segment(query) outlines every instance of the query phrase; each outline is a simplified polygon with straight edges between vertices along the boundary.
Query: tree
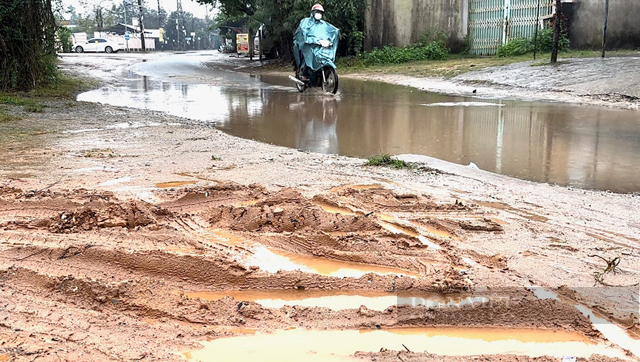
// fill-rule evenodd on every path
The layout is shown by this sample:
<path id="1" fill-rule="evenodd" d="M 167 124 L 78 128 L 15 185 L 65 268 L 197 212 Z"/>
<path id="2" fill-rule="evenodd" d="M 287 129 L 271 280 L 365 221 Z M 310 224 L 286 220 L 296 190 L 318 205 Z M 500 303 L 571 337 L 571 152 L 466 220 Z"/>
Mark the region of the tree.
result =
<path id="1" fill-rule="evenodd" d="M 267 31 L 273 39 L 275 44 L 279 47 L 279 52 L 284 58 L 292 59 L 293 34 L 302 18 L 309 16 L 311 7 L 318 0 L 196 0 L 201 4 L 208 4 L 217 6 L 220 10 L 220 15 L 216 20 L 217 26 L 223 26 L 232 21 L 244 23 L 250 30 L 257 29 L 260 24 L 264 24 Z M 366 0 L 326 0 L 322 2 L 326 10 L 325 19 L 340 29 L 340 42 L 338 50 L 339 54 L 346 55 L 358 54 L 362 51 L 364 36 L 364 13 Z M 251 44 L 254 36 L 249 36 Z"/>
<path id="2" fill-rule="evenodd" d="M 558 54 L 558 45 L 560 40 L 561 26 L 561 0 L 555 0 L 555 13 L 556 15 L 554 23 L 553 41 L 551 55 L 551 63 L 556 63 Z"/>
<path id="3" fill-rule="evenodd" d="M 193 16 L 189 13 L 182 12 L 182 14 L 175 11 L 168 16 L 164 30 L 164 39 L 166 42 L 166 46 L 170 48 L 175 50 L 184 49 L 185 43 L 184 37 L 186 33 L 185 24 L 185 17 L 188 18 Z"/>
<path id="4" fill-rule="evenodd" d="M 55 82 L 57 74 L 56 65 L 56 45 L 55 34 L 57 27 L 52 8 L 52 0 L 3 0 L 0 4 L 0 89 L 12 89 L 29 90 L 37 86 Z"/>
<path id="5" fill-rule="evenodd" d="M 109 0 L 83 0 L 79 2 L 83 6 L 85 15 L 77 14 L 75 19 L 72 18 L 77 26 L 75 30 L 91 34 L 96 31 L 101 32 L 116 24 L 119 17 L 113 6 Z"/>

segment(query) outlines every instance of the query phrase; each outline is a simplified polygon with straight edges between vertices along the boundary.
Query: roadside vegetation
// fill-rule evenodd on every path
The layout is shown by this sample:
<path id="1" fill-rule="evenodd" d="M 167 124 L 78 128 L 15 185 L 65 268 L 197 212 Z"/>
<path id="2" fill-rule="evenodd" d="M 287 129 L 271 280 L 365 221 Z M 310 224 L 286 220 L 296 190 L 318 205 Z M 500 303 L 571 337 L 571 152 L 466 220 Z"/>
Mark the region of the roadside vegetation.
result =
<path id="1" fill-rule="evenodd" d="M 293 60 L 293 35 L 301 19 L 309 16 L 313 5 L 319 1 L 315 0 L 279 0 L 276 7 L 272 0 L 197 0 L 202 4 L 218 5 L 219 13 L 215 21 L 215 27 L 219 27 L 221 37 L 230 39 L 235 37 L 235 33 L 229 31 L 230 27 L 247 26 L 250 34 L 254 34 L 260 25 L 264 24 L 266 28 L 264 30 L 274 42 L 280 57 L 286 60 Z M 331 23 L 340 29 L 340 39 L 338 50 L 339 56 L 347 56 L 361 54 L 364 46 L 364 17 L 366 0 L 326 0 L 321 2 L 327 10 L 324 19 Z M 249 36 L 250 47 L 253 46 L 254 36 Z"/>
<path id="2" fill-rule="evenodd" d="M 27 90 L 54 82 L 57 74 L 56 61 L 56 46 L 55 33 L 57 28 L 50 0 L 3 0 L 0 10 L 0 90 Z"/>
<path id="3" fill-rule="evenodd" d="M 402 160 L 397 159 L 388 154 L 383 154 L 369 157 L 364 166 L 381 166 L 399 169 L 411 169 L 415 168 L 415 165 L 406 162 Z"/>
<path id="4" fill-rule="evenodd" d="M 21 117 L 10 114 L 5 107 L 0 107 L 0 123 L 7 122 L 16 121 L 21 119 Z"/>
<path id="5" fill-rule="evenodd" d="M 73 101 L 78 93 L 93 88 L 97 85 L 96 81 L 84 78 L 77 77 L 73 77 L 60 73 L 56 78 L 55 82 L 40 86 L 34 89 L 27 91 L 5 90 L 0 92 L 0 123 L 21 120 L 21 116 L 14 114 L 23 112 L 34 113 L 41 113 L 45 112 L 47 101 L 51 99 L 65 99 Z M 70 102 L 70 107 L 74 104 Z"/>
<path id="6" fill-rule="evenodd" d="M 533 53 L 536 48 L 539 53 L 549 53 L 552 51 L 553 41 L 553 29 L 548 28 L 539 32 L 537 39 L 531 38 L 521 38 L 511 39 L 508 44 L 499 47 L 496 56 L 499 57 L 507 57 L 518 56 Z M 558 50 L 562 52 L 568 50 L 570 46 L 570 41 L 564 33 L 561 33 L 558 44 Z"/>
<path id="7" fill-rule="evenodd" d="M 23 97 L 19 97 L 14 95 L 0 95 L 0 104 L 22 106 L 25 111 L 35 113 L 42 113 L 44 110 L 44 105 L 30 98 Z"/>
<path id="8" fill-rule="evenodd" d="M 446 33 L 434 30 L 426 33 L 421 36 L 418 43 L 413 44 L 403 47 L 386 46 L 382 48 L 373 50 L 364 54 L 361 58 L 364 65 L 378 65 L 395 64 L 425 60 L 443 60 L 448 58 L 450 52 L 446 44 Z"/>
<path id="9" fill-rule="evenodd" d="M 465 73 L 490 67 L 501 66 L 533 60 L 533 51 L 521 55 L 499 56 L 477 56 L 466 54 L 450 54 L 445 60 L 420 60 L 401 63 L 392 63 L 372 65 L 368 65 L 360 58 L 351 57 L 339 58 L 336 63 L 342 74 L 359 73 L 387 73 L 421 77 L 438 77 L 451 78 Z M 601 56 L 600 51 L 584 50 L 573 50 L 569 49 L 561 53 L 562 58 L 592 58 Z M 539 52 L 532 66 L 549 64 L 550 52 Z M 638 51 L 627 50 L 607 51 L 607 56 L 637 55 Z"/>
<path id="10" fill-rule="evenodd" d="M 40 103 L 48 99 L 65 99 L 74 100 L 77 94 L 96 87 L 98 83 L 96 80 L 76 76 L 72 76 L 59 72 L 56 77 L 55 81 L 38 86 L 37 88 L 26 91 L 14 90 L 0 90 L 0 104 L 4 105 L 21 106 L 30 112 L 40 112 L 44 106 Z"/>

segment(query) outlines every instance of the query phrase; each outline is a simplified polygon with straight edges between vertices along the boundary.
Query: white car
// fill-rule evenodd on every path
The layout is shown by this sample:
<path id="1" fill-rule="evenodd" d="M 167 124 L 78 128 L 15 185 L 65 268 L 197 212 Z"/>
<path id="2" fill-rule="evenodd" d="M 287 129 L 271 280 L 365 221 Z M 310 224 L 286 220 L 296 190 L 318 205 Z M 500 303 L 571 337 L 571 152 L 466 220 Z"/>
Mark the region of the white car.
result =
<path id="1" fill-rule="evenodd" d="M 124 44 L 117 43 L 113 41 L 101 38 L 92 38 L 83 44 L 79 44 L 75 46 L 75 53 L 92 52 L 103 52 L 108 53 L 117 52 L 120 50 L 124 49 Z"/>

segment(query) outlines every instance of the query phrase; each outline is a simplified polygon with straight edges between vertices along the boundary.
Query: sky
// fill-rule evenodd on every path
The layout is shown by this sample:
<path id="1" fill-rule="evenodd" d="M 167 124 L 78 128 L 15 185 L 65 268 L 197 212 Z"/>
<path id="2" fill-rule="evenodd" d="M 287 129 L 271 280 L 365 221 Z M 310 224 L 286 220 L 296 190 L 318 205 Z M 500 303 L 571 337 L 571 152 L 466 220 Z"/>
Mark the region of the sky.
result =
<path id="1" fill-rule="evenodd" d="M 182 0 L 182 5 L 183 11 L 192 13 L 196 18 L 205 18 L 206 14 L 206 10 L 205 6 L 199 5 L 196 1 L 188 0 Z M 177 0 L 160 0 L 161 7 L 170 13 L 176 10 L 177 4 Z M 63 6 L 73 5 L 78 13 L 83 13 L 83 6 L 81 6 L 79 0 L 62 0 Z M 143 4 L 147 7 L 152 9 L 157 10 L 157 0 L 143 0 Z M 116 0 L 114 1 L 108 0 L 104 1 L 104 5 L 117 2 L 119 3 L 124 0 Z M 211 7 L 209 5 L 209 15 L 212 16 Z M 90 3 L 99 0 L 85 0 Z M 137 4 L 137 0 L 133 0 L 135 1 Z"/>

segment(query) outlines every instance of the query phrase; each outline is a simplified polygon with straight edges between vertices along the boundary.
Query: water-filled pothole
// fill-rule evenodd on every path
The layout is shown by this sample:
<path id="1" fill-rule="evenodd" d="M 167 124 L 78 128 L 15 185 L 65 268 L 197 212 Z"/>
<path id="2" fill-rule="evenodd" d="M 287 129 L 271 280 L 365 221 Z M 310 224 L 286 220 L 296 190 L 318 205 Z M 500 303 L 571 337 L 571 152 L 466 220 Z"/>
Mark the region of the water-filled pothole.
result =
<path id="1" fill-rule="evenodd" d="M 275 250 L 262 246 L 254 247 L 252 254 L 247 259 L 246 263 L 251 266 L 256 266 L 265 271 L 274 273 L 280 270 L 287 271 L 299 270 L 305 272 L 337 277 L 360 277 L 369 273 L 385 275 L 393 274 L 398 275 L 404 275 L 414 277 L 420 277 L 419 273 L 397 268 L 338 260 L 292 253 L 280 250 Z"/>
<path id="2" fill-rule="evenodd" d="M 537 297 L 541 299 L 549 299 L 562 300 L 573 305 L 585 316 L 591 321 L 593 325 L 606 339 L 622 348 L 629 350 L 635 357 L 640 357 L 640 342 L 628 334 L 624 329 L 608 320 L 598 316 L 589 308 L 585 306 L 560 297 L 554 292 L 545 288 L 534 286 L 530 288 Z"/>
<path id="3" fill-rule="evenodd" d="M 335 206 L 323 203 L 317 202 L 313 203 L 320 207 L 325 211 L 330 213 L 334 213 L 344 215 L 356 216 L 356 213 L 352 210 L 348 208 L 344 207 Z"/>
<path id="4" fill-rule="evenodd" d="M 350 360 L 356 351 L 376 352 L 384 348 L 391 350 L 404 350 L 404 346 L 415 352 L 427 351 L 434 354 L 464 356 L 469 355 L 506 354 L 525 355 L 533 357 L 548 355 L 560 357 L 567 355 L 587 357 L 597 353 L 605 356 L 625 358 L 623 351 L 594 343 L 576 332 L 545 330 L 495 328 L 395 328 L 386 330 L 368 330 L 320 331 L 295 329 L 270 333 L 259 332 L 253 335 L 218 339 L 204 343 L 204 349 L 189 352 L 190 360 L 195 361 L 338 361 Z"/>
<path id="5" fill-rule="evenodd" d="M 197 182 L 195 181 L 169 181 L 171 182 L 157 183 L 156 186 L 158 188 L 169 188 L 181 186 L 185 185 L 194 184 Z"/>
<path id="6" fill-rule="evenodd" d="M 446 295 L 438 293 L 425 293 L 419 294 L 403 292 L 397 293 L 391 293 L 382 291 L 364 290 L 351 291 L 335 290 L 281 290 L 230 290 L 195 292 L 189 292 L 183 293 L 190 298 L 199 298 L 207 300 L 218 300 L 228 296 L 238 300 L 256 302 L 267 308 L 279 308 L 286 306 L 325 307 L 333 310 L 356 309 L 363 305 L 369 309 L 381 311 L 393 305 L 404 305 L 432 307 L 445 307 L 488 302 L 489 298 L 480 296 L 462 295 Z"/>

